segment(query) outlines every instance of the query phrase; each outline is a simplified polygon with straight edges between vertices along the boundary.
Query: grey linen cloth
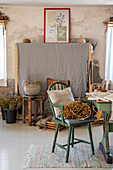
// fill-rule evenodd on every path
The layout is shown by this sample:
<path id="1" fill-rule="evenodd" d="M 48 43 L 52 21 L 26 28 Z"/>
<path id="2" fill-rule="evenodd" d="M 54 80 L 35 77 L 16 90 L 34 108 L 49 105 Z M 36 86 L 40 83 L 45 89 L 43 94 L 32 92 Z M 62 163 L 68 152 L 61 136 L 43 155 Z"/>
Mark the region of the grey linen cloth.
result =
<path id="1" fill-rule="evenodd" d="M 18 83 L 20 95 L 24 93 L 23 88 L 23 84 L 22 84 L 24 80 L 41 80 L 41 92 L 42 92 L 46 93 L 47 81 L 47 77 L 58 80 L 70 80 L 70 85 L 72 89 L 72 91 L 75 97 L 84 97 L 85 93 L 87 89 L 87 78 L 88 80 L 87 73 L 87 65 L 89 53 L 89 44 L 87 43 L 77 43 L 57 44 L 37 43 L 23 43 L 25 44 L 20 43 L 22 44 L 17 44 L 18 65 Z"/>

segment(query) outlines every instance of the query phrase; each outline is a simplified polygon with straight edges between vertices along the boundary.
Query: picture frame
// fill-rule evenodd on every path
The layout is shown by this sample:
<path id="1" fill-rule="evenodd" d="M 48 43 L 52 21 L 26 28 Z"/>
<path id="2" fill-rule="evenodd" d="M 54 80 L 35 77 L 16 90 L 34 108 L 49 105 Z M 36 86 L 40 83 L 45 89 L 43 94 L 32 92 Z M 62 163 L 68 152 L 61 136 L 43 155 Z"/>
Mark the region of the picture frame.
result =
<path id="1" fill-rule="evenodd" d="M 70 8 L 44 8 L 44 43 L 70 43 Z"/>

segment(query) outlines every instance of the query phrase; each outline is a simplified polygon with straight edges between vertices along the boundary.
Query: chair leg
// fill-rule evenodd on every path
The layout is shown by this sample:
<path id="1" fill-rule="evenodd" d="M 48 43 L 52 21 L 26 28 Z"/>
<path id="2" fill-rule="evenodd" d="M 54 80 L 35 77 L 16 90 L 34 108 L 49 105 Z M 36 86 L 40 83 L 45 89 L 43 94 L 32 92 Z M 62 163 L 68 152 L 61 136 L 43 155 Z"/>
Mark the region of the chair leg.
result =
<path id="1" fill-rule="evenodd" d="M 68 163 L 69 154 L 70 146 L 71 133 L 72 127 L 70 125 L 68 132 L 68 137 L 67 148 L 66 159 L 66 163 Z"/>
<path id="2" fill-rule="evenodd" d="M 72 127 L 72 143 L 74 142 L 74 127 Z M 74 144 L 72 144 L 72 147 L 73 149 L 74 145 Z"/>
<path id="3" fill-rule="evenodd" d="M 53 143 L 52 152 L 54 152 L 56 141 L 58 133 L 59 124 L 57 124 L 56 131 L 55 130 L 55 135 Z"/>
<path id="4" fill-rule="evenodd" d="M 88 123 L 88 127 L 90 140 L 91 144 L 92 153 L 94 156 L 94 147 L 92 135 L 91 127 L 90 123 Z"/>

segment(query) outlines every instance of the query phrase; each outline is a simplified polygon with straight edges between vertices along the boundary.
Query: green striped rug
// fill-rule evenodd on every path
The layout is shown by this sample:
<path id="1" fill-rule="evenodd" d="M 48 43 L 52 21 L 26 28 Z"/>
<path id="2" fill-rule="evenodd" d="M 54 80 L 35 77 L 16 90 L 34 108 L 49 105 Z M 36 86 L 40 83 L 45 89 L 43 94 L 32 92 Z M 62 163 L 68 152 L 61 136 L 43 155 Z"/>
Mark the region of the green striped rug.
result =
<path id="1" fill-rule="evenodd" d="M 75 148 L 71 148 L 70 151 L 69 159 L 69 163 L 65 163 L 66 155 L 66 151 L 56 146 L 55 151 L 53 154 L 51 151 L 51 147 L 49 146 L 45 146 L 31 145 L 27 153 L 27 158 L 26 156 L 25 164 L 24 168 L 66 168 L 72 168 L 70 167 L 77 168 L 109 168 L 113 167 L 113 164 L 106 164 L 104 157 L 102 154 L 101 150 L 97 147 L 97 149 L 95 146 L 95 155 L 92 155 L 91 149 L 89 145 L 79 144 L 78 144 L 73 147 Z"/>

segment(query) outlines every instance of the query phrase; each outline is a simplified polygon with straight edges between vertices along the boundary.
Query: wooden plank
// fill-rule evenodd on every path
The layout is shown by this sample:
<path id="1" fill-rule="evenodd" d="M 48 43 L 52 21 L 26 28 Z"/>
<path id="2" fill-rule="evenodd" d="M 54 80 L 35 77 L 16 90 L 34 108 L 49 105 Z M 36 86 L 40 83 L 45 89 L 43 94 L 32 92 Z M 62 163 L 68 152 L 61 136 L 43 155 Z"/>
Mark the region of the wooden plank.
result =
<path id="1" fill-rule="evenodd" d="M 113 21 L 105 21 L 102 23 L 107 24 L 113 24 Z"/>
<path id="2" fill-rule="evenodd" d="M 56 125 L 58 123 L 52 122 L 48 122 L 47 120 L 47 123 L 51 124 L 55 124 Z"/>
<path id="3" fill-rule="evenodd" d="M 108 27 L 113 27 L 113 21 L 105 21 L 102 23 L 106 24 L 105 34 L 108 30 Z M 110 24 L 112 25 L 109 25 Z"/>
<path id="4" fill-rule="evenodd" d="M 51 130 L 56 130 L 57 123 L 53 122 L 46 122 L 46 129 Z M 61 125 L 59 125 L 59 131 L 60 131 L 65 128 L 67 128 L 65 126 Z"/>
<path id="5" fill-rule="evenodd" d="M 57 129 L 45 128 L 46 130 L 55 131 Z M 60 131 L 60 130 L 59 129 L 59 131 Z"/>
<path id="6" fill-rule="evenodd" d="M 47 130 L 51 130 L 55 131 L 57 129 L 55 128 L 50 128 L 46 127 Z M 65 128 L 59 128 L 58 131 L 60 131 L 64 129 Z"/>
<path id="7" fill-rule="evenodd" d="M 36 119 L 37 113 L 37 102 L 34 98 L 34 119 Z M 40 110 L 41 110 L 41 109 L 40 108 Z"/>
<path id="8" fill-rule="evenodd" d="M 46 124 L 47 127 L 55 127 L 56 129 L 56 125 L 50 125 Z"/>
<path id="9" fill-rule="evenodd" d="M 43 109 L 43 97 L 41 97 L 40 100 L 40 115 L 42 115 Z"/>
<path id="10" fill-rule="evenodd" d="M 23 100 L 23 123 L 25 123 L 25 106 L 24 97 Z"/>
<path id="11" fill-rule="evenodd" d="M 47 126 L 46 124 L 46 128 L 55 129 L 56 129 L 56 126 Z M 59 129 L 62 129 L 66 127 L 64 127 L 59 127 Z"/>
<path id="12" fill-rule="evenodd" d="M 46 123 L 46 125 L 52 127 L 56 127 L 56 124 L 50 124 Z M 65 127 L 62 125 L 60 125 L 60 127 Z"/>
<path id="13" fill-rule="evenodd" d="M 51 125 L 53 126 L 47 125 L 46 126 L 46 127 L 50 128 L 48 127 L 52 128 L 56 128 L 56 125 Z"/>
<path id="14" fill-rule="evenodd" d="M 17 49 L 16 44 L 14 44 L 14 48 L 15 58 L 15 93 L 18 94 L 18 62 L 17 53 Z M 19 114 L 17 110 L 17 119 L 22 119 L 24 117 L 19 117 Z"/>
<path id="15" fill-rule="evenodd" d="M 96 100 L 97 103 L 112 103 L 112 101 L 106 101 Z"/>
<path id="16" fill-rule="evenodd" d="M 46 125 L 46 129 L 49 129 L 56 130 L 56 127 L 47 127 Z"/>
<path id="17" fill-rule="evenodd" d="M 94 91 L 94 85 L 93 84 L 89 84 L 89 91 L 90 93 Z"/>
<path id="18" fill-rule="evenodd" d="M 8 20 L 0 20 L 0 23 L 8 22 Z"/>
<path id="19" fill-rule="evenodd" d="M 17 49 L 16 44 L 14 44 L 15 58 L 15 93 L 19 94 L 18 93 L 18 69 L 17 71 L 18 65 L 17 53 Z"/>
<path id="20" fill-rule="evenodd" d="M 28 101 L 28 112 L 29 122 L 29 126 L 32 126 L 32 118 L 31 113 L 32 115 L 31 111 L 32 113 L 31 106 L 31 98 L 29 96 Z"/>

